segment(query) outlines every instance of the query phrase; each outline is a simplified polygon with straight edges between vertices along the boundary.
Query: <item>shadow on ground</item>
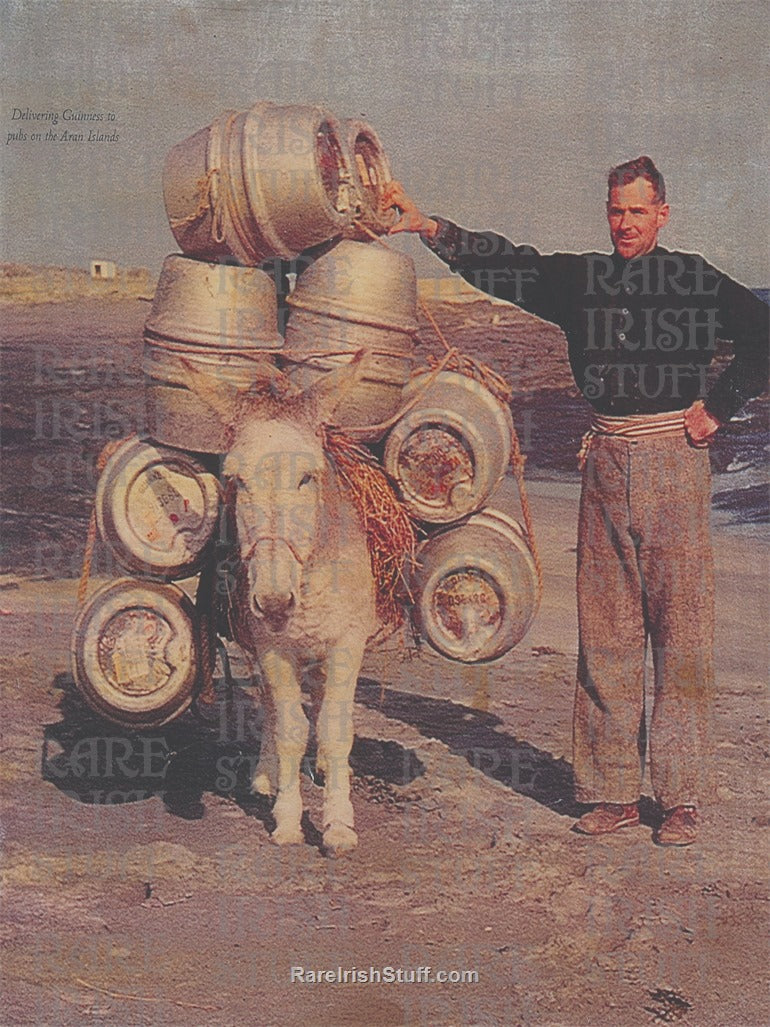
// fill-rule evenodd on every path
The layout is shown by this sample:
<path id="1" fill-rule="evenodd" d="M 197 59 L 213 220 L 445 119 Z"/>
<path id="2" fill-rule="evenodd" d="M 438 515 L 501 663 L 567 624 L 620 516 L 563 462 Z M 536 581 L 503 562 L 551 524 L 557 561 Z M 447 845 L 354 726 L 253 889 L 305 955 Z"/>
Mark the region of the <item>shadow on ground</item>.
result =
<path id="1" fill-rule="evenodd" d="M 390 717 L 412 725 L 424 736 L 442 741 L 452 753 L 465 759 L 473 768 L 519 793 L 565 816 L 575 816 L 584 809 L 573 800 L 573 776 L 570 764 L 503 730 L 503 722 L 496 715 L 474 709 L 449 701 L 381 687 L 380 682 L 360 678 L 357 693 L 357 701 Z"/>
<path id="2" fill-rule="evenodd" d="M 204 817 L 204 794 L 228 795 L 249 816 L 260 820 L 270 832 L 273 828 L 272 799 L 250 793 L 250 781 L 258 760 L 262 727 L 252 690 L 237 682 L 229 692 L 220 681 L 216 683 L 217 701 L 203 712 L 189 711 L 178 720 L 154 731 L 135 732 L 113 725 L 94 714 L 81 698 L 70 675 L 60 674 L 53 683 L 62 692 L 59 704 L 62 720 L 44 727 L 41 775 L 74 800 L 86 804 L 116 805 L 160 797 L 170 814 L 192 820 Z M 453 702 L 382 687 L 379 681 L 363 678 L 358 683 L 356 702 L 416 728 L 424 737 L 437 739 L 479 772 L 564 817 L 578 817 L 587 807 L 574 801 L 572 765 L 502 729 L 503 723 L 498 716 Z M 413 750 L 394 741 L 356 736 L 351 755 L 352 789 L 369 801 L 402 810 L 411 800 L 402 791 L 425 772 L 425 766 Z M 315 768 L 315 748 L 312 738 L 301 771 L 314 784 L 324 783 Z M 641 822 L 654 827 L 660 816 L 654 801 L 642 796 L 640 803 Z M 320 845 L 320 836 L 306 816 L 303 826 L 307 843 Z"/>
<path id="3" fill-rule="evenodd" d="M 86 804 L 118 805 L 160 797 L 169 812 L 186 820 L 204 817 L 204 794 L 228 795 L 249 815 L 263 822 L 269 831 L 274 827 L 271 811 L 272 800 L 251 794 L 249 785 L 258 759 L 262 728 L 252 691 L 237 681 L 229 691 L 221 682 L 216 682 L 216 703 L 199 711 L 192 710 L 162 728 L 139 732 L 113 725 L 92 712 L 79 695 L 70 674 L 60 674 L 53 683 L 61 692 L 59 706 L 61 721 L 43 726 L 41 776 L 74 800 Z M 392 741 L 356 736 L 351 755 L 354 789 L 376 802 L 403 805 L 399 791 L 425 772 L 424 765 L 412 750 Z M 316 784 L 323 783 L 315 767 L 315 750 L 312 742 L 302 766 L 302 773 Z M 320 836 L 306 816 L 303 826 L 308 843 L 320 845 Z"/>

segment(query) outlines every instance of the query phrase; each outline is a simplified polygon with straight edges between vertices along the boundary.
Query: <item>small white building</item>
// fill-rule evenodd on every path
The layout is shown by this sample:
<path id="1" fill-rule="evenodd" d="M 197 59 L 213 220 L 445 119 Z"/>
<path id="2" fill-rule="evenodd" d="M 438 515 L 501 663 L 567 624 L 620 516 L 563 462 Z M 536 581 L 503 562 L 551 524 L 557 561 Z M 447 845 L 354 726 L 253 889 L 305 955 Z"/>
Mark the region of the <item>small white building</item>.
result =
<path id="1" fill-rule="evenodd" d="M 106 260 L 92 260 L 90 263 L 90 275 L 93 280 L 114 280 L 116 276 L 116 265 L 114 261 Z"/>

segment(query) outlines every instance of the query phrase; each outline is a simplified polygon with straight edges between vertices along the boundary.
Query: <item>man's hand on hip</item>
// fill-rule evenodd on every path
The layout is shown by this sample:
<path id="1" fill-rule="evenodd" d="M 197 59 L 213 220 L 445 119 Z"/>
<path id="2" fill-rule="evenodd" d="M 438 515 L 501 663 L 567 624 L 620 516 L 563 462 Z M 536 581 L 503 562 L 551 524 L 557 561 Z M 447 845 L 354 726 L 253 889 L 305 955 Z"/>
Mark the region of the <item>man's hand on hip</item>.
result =
<path id="1" fill-rule="evenodd" d="M 686 432 L 691 443 L 697 447 L 707 447 L 722 424 L 706 410 L 702 400 L 697 400 L 685 411 L 684 418 Z"/>

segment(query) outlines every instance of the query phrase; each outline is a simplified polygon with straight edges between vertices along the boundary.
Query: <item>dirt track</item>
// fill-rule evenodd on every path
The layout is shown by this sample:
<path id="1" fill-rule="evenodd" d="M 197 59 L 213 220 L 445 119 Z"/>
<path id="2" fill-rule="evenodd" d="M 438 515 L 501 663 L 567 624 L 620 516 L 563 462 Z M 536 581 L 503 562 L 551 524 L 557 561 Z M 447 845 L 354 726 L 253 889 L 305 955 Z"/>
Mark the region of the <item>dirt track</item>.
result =
<path id="1" fill-rule="evenodd" d="M 575 658 L 574 545 L 577 493 L 573 480 L 535 481 L 530 490 L 545 572 L 544 604 L 527 638 L 502 661 L 471 669 L 396 646 L 368 654 L 359 683 L 353 765 L 359 848 L 350 858 L 329 862 L 318 851 L 319 794 L 309 765 L 304 781 L 307 845 L 280 851 L 268 842 L 269 809 L 248 797 L 244 784 L 260 735 L 242 667 L 231 698 L 220 688 L 218 706 L 207 724 L 188 716 L 166 730 L 135 737 L 92 718 L 72 694 L 68 654 L 84 525 L 93 488 L 88 467 L 111 429 L 104 417 L 108 401 L 118 435 L 134 428 L 139 414 L 135 356 L 146 305 L 135 302 L 19 309 L 9 337 L 12 418 L 5 469 L 7 506 L 20 512 L 10 522 L 9 574 L 0 580 L 0 620 L 4 633 L 3 767 L 5 1025 L 337 1025 L 457 1024 L 626 1025 L 679 1022 L 699 1027 L 758 1027 L 770 1021 L 766 984 L 768 808 L 766 793 L 767 541 L 723 525 L 717 528 L 719 695 L 714 711 L 712 759 L 717 783 L 697 847 L 663 850 L 651 844 L 652 806 L 646 805 L 643 826 L 606 839 L 588 840 L 570 832 L 570 721 Z M 476 970 L 477 983 L 290 983 L 292 966 L 325 970 L 365 968 Z M 550 435 L 567 467 L 575 437 Z M 522 389 L 535 387 L 521 367 L 504 369 Z M 547 468 L 549 450 L 538 439 L 533 465 Z M 555 341 L 547 328 L 537 345 Z"/>

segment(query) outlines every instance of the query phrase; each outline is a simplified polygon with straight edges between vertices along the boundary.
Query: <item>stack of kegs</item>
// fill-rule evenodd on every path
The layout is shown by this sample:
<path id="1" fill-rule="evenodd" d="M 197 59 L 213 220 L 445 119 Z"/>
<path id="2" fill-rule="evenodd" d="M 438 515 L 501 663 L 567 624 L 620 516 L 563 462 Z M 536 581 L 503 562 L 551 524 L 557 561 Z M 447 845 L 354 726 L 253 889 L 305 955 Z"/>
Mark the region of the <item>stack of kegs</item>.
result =
<path id="1" fill-rule="evenodd" d="M 266 350 L 303 387 L 363 349 L 367 350 L 360 384 L 351 391 L 339 414 L 342 426 L 375 429 L 399 409 L 402 390 L 412 371 L 417 320 L 415 268 L 410 259 L 370 241 L 388 230 L 394 217 L 382 204 L 382 193 L 392 173 L 375 130 L 359 119 L 338 120 L 329 111 L 313 106 L 281 106 L 263 101 L 242 112 L 228 111 L 171 150 L 164 165 L 163 188 L 169 224 L 184 255 L 168 258 L 146 331 L 145 370 L 148 376 L 148 419 L 153 436 L 167 443 L 218 453 L 225 448 L 210 425 L 192 428 L 188 366 L 179 374 L 179 361 L 168 353 L 192 346 L 199 370 L 226 374 L 237 385 L 246 382 Z M 275 315 L 279 299 L 289 304 L 284 353 Z M 275 285 L 292 273 L 303 269 L 290 296 L 276 296 Z M 215 329 L 211 333 L 191 323 L 194 313 Z M 222 309 L 223 296 L 231 297 L 237 318 Z M 202 261 L 225 261 L 196 272 Z M 220 286 L 207 282 L 215 274 Z M 212 323 L 220 314 L 222 327 Z"/>
<path id="2" fill-rule="evenodd" d="M 97 484 L 95 510 L 99 533 L 120 566 L 132 576 L 115 579 L 99 589 L 81 609 L 75 625 L 72 647 L 74 677 L 82 694 L 96 711 L 118 724 L 137 729 L 156 728 L 179 716 L 190 704 L 200 681 L 207 652 L 201 642 L 200 625 L 196 610 L 183 589 L 173 582 L 196 575 L 210 553 L 219 515 L 219 485 L 216 475 L 190 453 L 131 437 L 121 442 L 107 461 Z"/>
<path id="3" fill-rule="evenodd" d="M 227 111 L 169 151 L 163 173 L 163 193 L 169 224 L 181 252 L 166 257 L 145 327 L 143 356 L 149 438 L 125 440 L 108 459 L 97 488 L 96 511 L 100 536 L 131 577 L 115 580 L 96 592 L 80 612 L 73 639 L 74 676 L 83 695 L 96 710 L 120 724 L 140 728 L 159 726 L 184 712 L 200 687 L 204 659 L 210 659 L 196 610 L 176 581 L 194 576 L 211 561 L 220 508 L 219 457 L 228 450 L 231 427 L 221 413 L 236 393 L 283 371 L 301 388 L 365 350 L 360 378 L 336 412 L 339 424 L 372 447 L 426 535 L 410 584 L 416 625 L 433 647 L 449 658 L 471 662 L 499 657 L 522 637 L 534 614 L 537 593 L 531 555 L 520 526 L 503 513 L 484 507 L 509 465 L 512 426 L 509 411 L 483 383 L 456 372 L 414 373 L 418 291 L 413 261 L 379 242 L 395 218 L 381 201 L 391 170 L 376 132 L 361 119 L 339 120 L 324 108 L 260 102 L 243 111 Z"/>
<path id="4" fill-rule="evenodd" d="M 182 714 L 198 690 L 210 651 L 197 609 L 177 582 L 192 579 L 211 561 L 220 517 L 219 456 L 229 448 L 229 426 L 221 411 L 237 392 L 286 368 L 302 387 L 363 348 L 368 351 L 360 386 L 350 392 L 343 422 L 364 428 L 396 414 L 412 368 L 416 329 L 416 279 L 412 261 L 371 243 L 394 222 L 381 201 L 391 173 L 376 132 L 360 119 L 339 120 L 322 108 L 261 102 L 244 111 L 227 111 L 169 151 L 163 173 L 163 194 L 170 226 L 180 250 L 165 259 L 145 327 L 143 363 L 149 438 L 124 440 L 111 454 L 98 481 L 95 503 L 99 535 L 126 574 L 98 589 L 80 611 L 72 638 L 73 669 L 80 692 L 97 712 L 119 724 L 138 729 L 159 727 Z M 284 348 L 276 287 L 292 269 L 308 268 L 296 291 L 289 345 Z"/>
<path id="5" fill-rule="evenodd" d="M 483 381 L 454 371 L 424 372 L 414 376 L 404 392 L 405 412 L 386 437 L 383 463 L 413 518 L 422 522 L 428 536 L 419 548 L 411 583 L 414 622 L 427 641 L 444 656 L 464 662 L 480 662 L 498 658 L 519 642 L 533 621 L 539 599 L 537 573 L 527 538 L 519 523 L 506 513 L 487 505 L 509 467 L 513 426 L 509 409 Z"/>

